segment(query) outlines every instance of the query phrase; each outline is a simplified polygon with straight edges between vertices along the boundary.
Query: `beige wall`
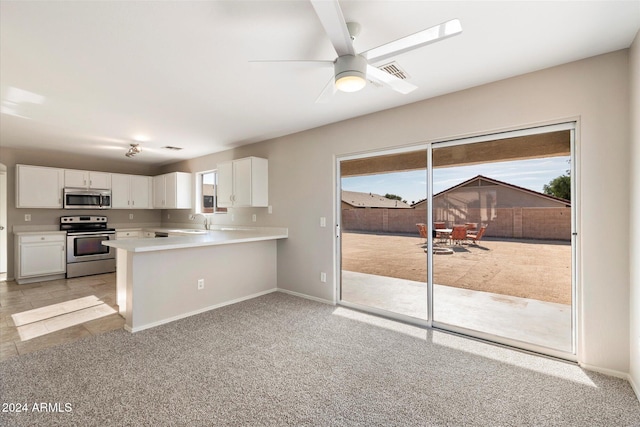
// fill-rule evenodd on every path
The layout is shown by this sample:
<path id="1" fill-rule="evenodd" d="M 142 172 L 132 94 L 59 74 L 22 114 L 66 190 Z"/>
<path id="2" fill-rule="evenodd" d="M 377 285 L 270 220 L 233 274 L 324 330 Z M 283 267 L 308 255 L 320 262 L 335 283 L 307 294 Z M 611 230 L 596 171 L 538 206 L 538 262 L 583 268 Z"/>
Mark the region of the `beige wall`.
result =
<path id="1" fill-rule="evenodd" d="M 638 72 L 638 39 L 632 49 L 616 52 L 517 77 L 291 135 L 155 169 L 126 161 L 105 163 L 100 159 L 21 150 L 0 149 L 0 162 L 8 166 L 8 226 L 25 225 L 23 213 L 32 213 L 32 225 L 56 225 L 58 217 L 70 211 L 15 209 L 15 163 L 149 175 L 180 170 L 194 172 L 214 168 L 218 162 L 252 155 L 269 159 L 269 193 L 274 214 L 268 214 L 266 208 L 231 209 L 229 214 L 215 215 L 214 223 L 252 224 L 250 214 L 257 213 L 258 225 L 287 226 L 290 238 L 278 242 L 278 287 L 329 301 L 335 300 L 334 268 L 335 242 L 334 224 L 339 207 L 335 186 L 335 156 L 511 129 L 578 119 L 577 162 L 578 198 L 575 205 L 579 213 L 579 284 L 580 316 L 579 359 L 583 364 L 614 373 L 632 372 L 636 382 L 640 374 L 638 358 L 640 342 L 640 274 L 638 258 L 640 251 L 640 229 L 636 224 L 629 236 L 630 209 L 635 219 L 640 217 L 640 184 L 640 162 Z M 188 222 L 188 210 L 162 211 L 164 222 Z M 134 222 L 159 222 L 159 210 L 136 211 Z M 127 223 L 129 210 L 111 210 L 109 214 L 110 222 Z M 604 224 L 619 224 L 607 231 L 605 242 L 598 232 Z M 328 272 L 329 283 L 320 283 L 320 271 Z M 326 229 L 318 226 L 322 215 L 328 219 Z M 629 107 L 631 103 L 635 119 L 630 122 Z M 630 78 L 629 59 L 636 73 Z M 629 96 L 629 82 L 633 83 L 633 96 Z M 630 271 L 630 253 L 635 267 Z M 630 129 L 634 132 L 632 149 Z M 9 248 L 13 245 L 10 233 Z M 630 329 L 630 311 L 633 325 Z"/>
<path id="2" fill-rule="evenodd" d="M 8 241 L 7 262 L 7 277 L 14 278 L 14 248 L 13 230 L 14 226 L 36 226 L 57 227 L 59 223 L 59 217 L 64 215 L 97 214 L 108 216 L 109 225 L 122 224 L 158 224 L 161 216 L 159 210 L 126 210 L 114 209 L 106 211 L 97 211 L 50 209 L 15 209 L 15 164 L 23 164 L 75 169 L 146 175 L 155 175 L 156 167 L 125 160 L 121 162 L 105 161 L 99 158 L 70 155 L 66 153 L 48 152 L 37 150 L 23 150 L 0 147 L 0 163 L 7 167 L 7 237 Z M 31 214 L 31 222 L 24 222 L 24 214 Z M 129 213 L 134 213 L 134 220 L 129 219 Z"/>
<path id="3" fill-rule="evenodd" d="M 236 223 L 249 222 L 252 212 L 258 215 L 258 225 L 276 225 L 289 227 L 289 239 L 278 242 L 278 287 L 331 301 L 335 298 L 335 284 L 319 282 L 319 272 L 324 271 L 333 278 L 335 246 L 334 227 L 319 228 L 319 216 L 334 220 L 339 207 L 335 187 L 335 156 L 406 145 L 570 120 L 578 120 L 577 178 L 579 182 L 577 208 L 581 215 L 579 223 L 579 272 L 580 290 L 579 359 L 584 364 L 611 372 L 626 373 L 629 369 L 629 188 L 629 140 L 628 51 L 624 50 L 517 77 L 256 144 L 163 167 L 163 173 L 181 169 L 193 171 L 210 169 L 221 161 L 253 155 L 269 159 L 269 188 L 273 214 L 267 214 L 265 209 L 233 209 Z M 605 224 L 619 224 L 607 232 L 606 243 L 597 231 Z M 216 223 L 230 223 L 231 214 L 215 216 Z"/>
<path id="4" fill-rule="evenodd" d="M 640 33 L 639 31 L 630 50 L 630 90 L 631 98 L 630 102 L 631 132 L 631 172 L 629 181 L 631 185 L 630 196 L 631 203 L 630 210 L 631 226 L 629 254 L 631 271 L 630 276 L 630 348 L 630 371 L 631 381 L 638 397 L 640 398 L 640 223 L 637 219 L 640 219 Z"/>

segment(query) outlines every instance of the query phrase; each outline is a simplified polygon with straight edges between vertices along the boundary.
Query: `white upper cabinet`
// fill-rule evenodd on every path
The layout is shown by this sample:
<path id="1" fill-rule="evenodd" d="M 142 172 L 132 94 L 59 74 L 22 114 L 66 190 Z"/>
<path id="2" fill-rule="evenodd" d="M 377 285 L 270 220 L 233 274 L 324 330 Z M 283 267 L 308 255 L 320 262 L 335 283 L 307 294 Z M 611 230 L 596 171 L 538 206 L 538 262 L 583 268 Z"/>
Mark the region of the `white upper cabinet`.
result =
<path id="1" fill-rule="evenodd" d="M 190 173 L 178 172 L 174 172 L 154 177 L 153 178 L 153 207 L 164 209 L 188 209 L 192 207 L 191 201 L 192 187 L 192 177 Z"/>
<path id="2" fill-rule="evenodd" d="M 16 165 L 16 208 L 63 208 L 62 196 L 64 184 L 64 170 L 55 168 L 36 166 L 20 165 Z"/>
<path id="3" fill-rule="evenodd" d="M 83 188 L 92 189 L 112 189 L 111 182 L 112 180 L 111 173 L 87 171 L 75 170 L 64 170 L 64 177 L 65 187 Z"/>
<path id="4" fill-rule="evenodd" d="M 152 188 L 153 178 L 146 176 L 119 174 L 112 174 L 112 209 L 148 209 L 153 208 L 152 199 Z"/>
<path id="5" fill-rule="evenodd" d="M 228 162 L 222 163 L 217 165 L 218 183 L 218 206 L 223 207 L 264 207 L 268 206 L 268 159 L 253 157 L 249 157 Z"/>

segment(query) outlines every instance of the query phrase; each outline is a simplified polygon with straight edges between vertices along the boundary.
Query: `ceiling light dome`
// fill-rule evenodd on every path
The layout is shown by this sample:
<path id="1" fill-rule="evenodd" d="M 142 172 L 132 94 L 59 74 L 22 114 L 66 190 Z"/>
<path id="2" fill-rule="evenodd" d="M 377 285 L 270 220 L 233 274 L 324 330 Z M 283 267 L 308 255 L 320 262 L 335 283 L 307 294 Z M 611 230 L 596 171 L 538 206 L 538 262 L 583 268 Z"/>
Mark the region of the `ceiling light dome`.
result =
<path id="1" fill-rule="evenodd" d="M 336 89 L 345 92 L 353 92 L 361 90 L 366 84 L 366 74 L 367 62 L 362 56 L 356 55 L 346 55 L 337 58 L 334 68 L 335 72 L 335 83 Z"/>

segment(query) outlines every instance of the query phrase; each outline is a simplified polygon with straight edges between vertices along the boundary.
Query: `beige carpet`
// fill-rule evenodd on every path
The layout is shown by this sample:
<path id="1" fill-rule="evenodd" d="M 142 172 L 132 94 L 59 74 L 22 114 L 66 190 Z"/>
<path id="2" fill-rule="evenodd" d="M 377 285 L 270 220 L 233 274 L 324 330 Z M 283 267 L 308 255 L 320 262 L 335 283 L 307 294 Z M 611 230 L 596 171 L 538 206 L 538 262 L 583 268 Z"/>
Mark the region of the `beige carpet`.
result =
<path id="1" fill-rule="evenodd" d="M 627 381 L 585 371 L 572 364 L 534 356 L 435 331 L 431 331 L 356 312 L 279 293 L 275 293 L 133 334 L 119 330 L 0 362 L 0 393 L 3 402 L 27 404 L 26 412 L 0 412 L 0 426 L 384 426 L 640 426 L 640 405 Z M 43 403 L 52 411 L 33 411 L 34 404 Z"/>

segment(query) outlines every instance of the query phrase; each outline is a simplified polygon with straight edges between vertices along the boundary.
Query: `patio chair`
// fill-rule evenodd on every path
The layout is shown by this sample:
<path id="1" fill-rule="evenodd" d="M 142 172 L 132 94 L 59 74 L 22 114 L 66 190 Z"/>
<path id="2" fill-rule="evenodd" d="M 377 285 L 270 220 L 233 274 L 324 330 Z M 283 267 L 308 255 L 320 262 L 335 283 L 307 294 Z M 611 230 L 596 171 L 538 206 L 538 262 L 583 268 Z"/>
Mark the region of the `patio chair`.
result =
<path id="1" fill-rule="evenodd" d="M 416 225 L 419 231 L 420 237 L 426 239 L 428 238 L 426 224 L 422 223 L 417 223 Z"/>
<path id="2" fill-rule="evenodd" d="M 454 244 L 461 244 L 465 241 L 467 240 L 467 227 L 464 225 L 454 225 L 452 230 L 451 237 L 450 237 Z"/>
<path id="3" fill-rule="evenodd" d="M 482 226 L 477 233 L 467 233 L 467 239 L 471 241 L 471 243 L 478 245 L 477 244 L 477 243 L 483 236 L 487 227 L 488 226 Z"/>

